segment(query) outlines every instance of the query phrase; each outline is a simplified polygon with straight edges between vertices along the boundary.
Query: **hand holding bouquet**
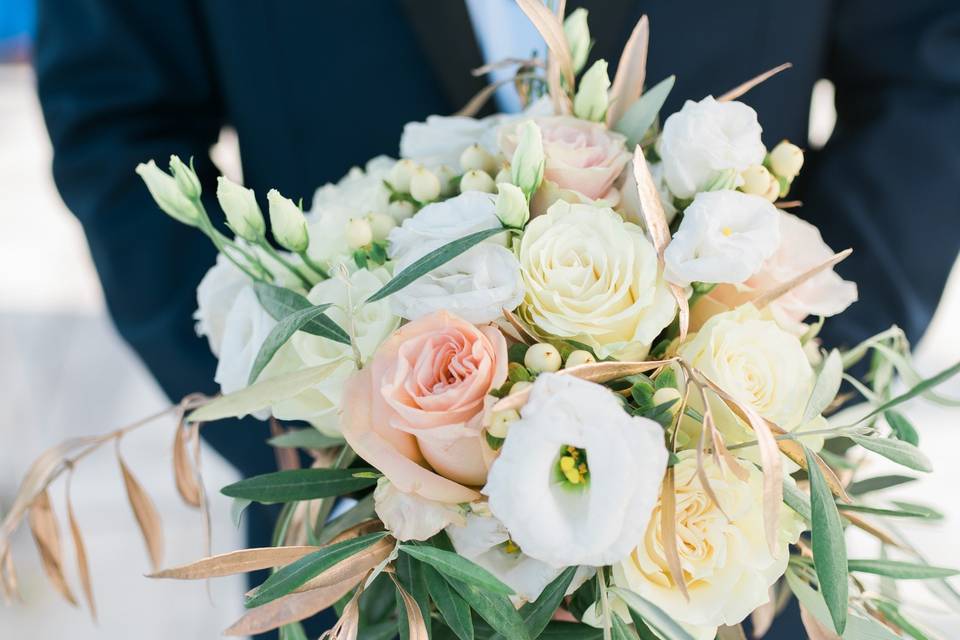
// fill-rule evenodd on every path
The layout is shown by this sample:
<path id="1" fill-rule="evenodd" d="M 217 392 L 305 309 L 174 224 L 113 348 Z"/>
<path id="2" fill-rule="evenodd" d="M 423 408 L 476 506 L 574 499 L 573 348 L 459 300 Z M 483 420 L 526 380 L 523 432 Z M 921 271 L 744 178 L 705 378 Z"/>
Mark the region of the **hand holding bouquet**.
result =
<path id="1" fill-rule="evenodd" d="M 208 236 L 221 254 L 198 288 L 197 328 L 217 357 L 221 398 L 186 401 L 177 447 L 204 421 L 248 415 L 312 425 L 277 436 L 275 446 L 307 449 L 314 466 L 245 479 L 222 490 L 242 507 L 252 501 L 284 504 L 273 548 L 244 550 L 161 571 L 156 577 L 196 579 L 264 568 L 276 570 L 248 599 L 249 612 L 229 632 L 242 635 L 282 627 L 295 638 L 299 621 L 333 605 L 342 616 L 328 638 L 392 637 L 398 625 L 409 638 L 656 638 L 679 640 L 743 637 L 740 623 L 753 613 L 754 631 L 762 636 L 791 594 L 799 599 L 811 638 L 927 638 L 894 597 L 866 589 L 859 575 L 940 580 L 954 572 L 930 565 L 895 533 L 865 517 L 930 517 L 931 511 L 865 498 L 851 481 L 862 457 L 845 455 L 853 446 L 921 472 L 931 471 L 913 427 L 895 408 L 951 376 L 958 366 L 923 381 L 911 367 L 905 337 L 895 327 L 846 352 L 823 348 L 816 336 L 826 317 L 837 315 L 857 299 L 856 287 L 831 270 L 850 250 L 834 254 L 815 228 L 790 211 L 789 188 L 803 165 L 803 151 L 786 140 L 767 150 L 756 112 L 736 99 L 772 72 L 720 96 L 690 102 L 661 122 L 659 112 L 673 84 L 672 76 L 643 91 L 647 22 L 638 23 L 611 82 L 603 59 L 583 71 L 590 38 L 582 9 L 563 21 L 534 0 L 520 2 L 551 48 L 548 62 L 528 61 L 516 81 L 530 103 L 521 115 L 432 117 L 404 128 L 399 162 L 382 156 L 317 191 L 310 213 L 274 190 L 266 195 L 274 246 L 254 193 L 221 177 L 217 195 L 233 237 L 225 236 L 201 205 L 201 186 L 190 166 L 173 157 L 168 175 L 151 162 L 137 168 L 162 210 Z M 11 531 L 26 510 L 37 511 L 50 482 L 73 462 L 69 448 L 23 492 L 4 529 Z M 873 536 L 902 559 L 848 559 L 842 531 L 852 525 Z M 181 493 L 197 496 L 190 464 L 181 454 L 176 472 Z M 844 373 L 870 355 L 866 383 Z M 844 380 L 863 402 L 836 413 L 852 395 L 840 392 Z M 894 372 L 914 386 L 895 396 Z M 868 488 L 894 482 L 875 477 Z"/>

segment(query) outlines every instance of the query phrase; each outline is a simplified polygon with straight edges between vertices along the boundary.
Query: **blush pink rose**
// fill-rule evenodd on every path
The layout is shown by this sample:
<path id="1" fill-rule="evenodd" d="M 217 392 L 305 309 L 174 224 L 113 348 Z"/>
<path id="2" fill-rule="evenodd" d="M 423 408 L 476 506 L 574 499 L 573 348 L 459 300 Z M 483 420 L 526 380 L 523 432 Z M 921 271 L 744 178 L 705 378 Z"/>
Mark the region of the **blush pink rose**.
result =
<path id="1" fill-rule="evenodd" d="M 752 300 L 758 294 L 773 289 L 829 259 L 835 253 L 823 240 L 819 230 L 813 225 L 792 214 L 780 211 L 780 245 L 776 252 L 764 262 L 760 270 L 742 285 L 720 285 L 699 303 L 694 311 L 694 328 L 711 316 Z M 769 308 L 782 327 L 800 332 L 806 330 L 800 323 L 810 315 L 832 316 L 839 314 L 858 299 L 857 284 L 842 279 L 834 270 L 824 270 L 769 304 Z"/>
<path id="2" fill-rule="evenodd" d="M 443 310 L 413 321 L 399 329 L 379 347 L 371 362 L 347 382 L 343 401 L 342 432 L 347 441 L 356 452 L 385 475 L 399 490 L 433 500 L 449 503 L 469 502 L 480 498 L 479 493 L 470 487 L 484 485 L 487 472 L 481 433 L 481 423 L 490 391 L 502 385 L 507 377 L 507 344 L 502 334 L 492 326 L 477 327 Z"/>
<path id="3" fill-rule="evenodd" d="M 631 157 L 626 148 L 626 138 L 621 134 L 608 130 L 604 125 L 567 116 L 554 116 L 534 119 L 541 131 L 545 158 L 544 180 L 554 183 L 560 190 L 573 191 L 592 200 L 605 199 L 619 200 L 619 194 L 613 187 Z M 518 144 L 517 127 L 506 127 L 499 133 L 499 145 L 507 158 L 511 158 Z"/>

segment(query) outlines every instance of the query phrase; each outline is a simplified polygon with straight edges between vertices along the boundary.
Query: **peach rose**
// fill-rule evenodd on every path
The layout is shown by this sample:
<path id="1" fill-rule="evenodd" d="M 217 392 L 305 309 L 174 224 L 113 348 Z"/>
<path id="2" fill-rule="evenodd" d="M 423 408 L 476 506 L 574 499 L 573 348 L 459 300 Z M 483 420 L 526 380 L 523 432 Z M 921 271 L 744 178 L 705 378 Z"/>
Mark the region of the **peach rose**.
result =
<path id="1" fill-rule="evenodd" d="M 558 189 L 573 191 L 592 200 L 603 199 L 619 201 L 619 194 L 613 186 L 631 157 L 626 148 L 626 139 L 623 135 L 610 131 L 601 124 L 587 121 L 568 116 L 554 116 L 534 119 L 541 130 L 545 159 L 544 180 L 555 184 Z M 518 143 L 516 126 L 502 128 L 499 137 L 499 143 L 502 151 L 508 158 L 512 157 Z"/>
<path id="2" fill-rule="evenodd" d="M 342 429 L 344 437 L 357 453 L 380 471 L 401 491 L 444 503 L 470 502 L 479 498 L 479 493 L 470 487 L 483 485 L 487 474 L 481 437 L 481 423 L 489 392 L 503 384 L 507 376 L 507 346 L 503 335 L 493 326 L 477 327 L 447 312 L 441 311 L 413 321 L 398 330 L 379 347 L 371 362 L 347 382 L 343 404 Z"/>
<path id="3" fill-rule="evenodd" d="M 712 316 L 745 303 L 761 292 L 773 289 L 829 259 L 835 253 L 823 240 L 819 230 L 813 225 L 790 213 L 780 211 L 780 245 L 776 252 L 765 261 L 759 271 L 741 285 L 719 285 L 697 304 L 693 312 L 692 328 L 696 328 Z M 818 274 L 774 301 L 769 306 L 774 317 L 782 327 L 795 333 L 801 333 L 807 328 L 800 323 L 810 315 L 834 316 L 842 312 L 859 297 L 856 284 L 845 280 L 834 271 L 829 269 Z"/>

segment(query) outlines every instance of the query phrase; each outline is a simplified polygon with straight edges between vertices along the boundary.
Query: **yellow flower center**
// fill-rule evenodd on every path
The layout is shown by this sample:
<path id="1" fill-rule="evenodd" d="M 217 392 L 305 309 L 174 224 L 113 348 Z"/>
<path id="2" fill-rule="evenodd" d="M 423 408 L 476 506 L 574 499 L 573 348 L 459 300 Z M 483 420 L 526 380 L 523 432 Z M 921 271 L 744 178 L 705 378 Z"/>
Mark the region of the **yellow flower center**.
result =
<path id="1" fill-rule="evenodd" d="M 733 231 L 729 226 L 726 226 L 721 229 L 722 234 L 727 237 L 729 237 L 732 235 Z"/>
<path id="2" fill-rule="evenodd" d="M 585 485 L 589 479 L 589 468 L 587 462 L 587 456 L 585 450 L 570 445 L 566 445 L 561 448 L 560 456 L 558 462 L 558 470 L 561 478 L 571 485 L 578 486 Z"/>

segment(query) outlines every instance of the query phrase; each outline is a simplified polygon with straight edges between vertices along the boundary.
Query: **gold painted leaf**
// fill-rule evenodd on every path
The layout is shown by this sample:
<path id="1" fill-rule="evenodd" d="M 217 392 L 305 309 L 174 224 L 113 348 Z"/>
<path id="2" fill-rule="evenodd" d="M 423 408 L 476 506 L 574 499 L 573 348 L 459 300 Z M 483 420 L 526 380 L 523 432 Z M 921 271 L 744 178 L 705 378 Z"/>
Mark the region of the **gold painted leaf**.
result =
<path id="1" fill-rule="evenodd" d="M 163 579 L 192 580 L 214 578 L 278 567 L 294 562 L 300 558 L 321 548 L 316 546 L 288 546 L 282 547 L 252 548 L 229 552 L 209 557 L 190 563 L 161 570 L 146 576 L 150 578 Z"/>
<path id="2" fill-rule="evenodd" d="M 831 629 L 821 622 L 812 614 L 807 609 L 801 605 L 800 610 L 802 623 L 808 635 L 810 640 L 840 640 L 840 637 Z"/>
<path id="3" fill-rule="evenodd" d="M 4 595 L 4 599 L 8 604 L 19 599 L 18 579 L 13 559 L 12 553 L 9 547 L 0 559 L 0 585 L 3 589 Z"/>
<path id="4" fill-rule="evenodd" d="M 561 20 L 539 0 L 517 0 L 517 4 L 530 20 L 543 38 L 550 52 L 548 63 L 548 79 L 549 91 L 559 116 L 570 112 L 570 100 L 561 83 L 561 76 L 570 90 L 575 86 L 571 53 L 565 36 Z"/>
<path id="5" fill-rule="evenodd" d="M 71 604 L 77 606 L 77 601 L 70 588 L 63 574 L 61 541 L 57 523 L 47 491 L 45 490 L 38 494 L 30 506 L 28 518 L 31 531 L 40 554 L 44 570 L 56 590 Z"/>
<path id="6" fill-rule="evenodd" d="M 784 63 L 766 71 L 734 88 L 717 98 L 717 101 L 722 102 L 735 100 L 771 77 L 783 71 L 792 67 L 792 63 Z"/>
<path id="7" fill-rule="evenodd" d="M 379 541 L 331 567 L 293 591 L 300 592 L 329 587 L 337 585 L 368 573 L 388 558 L 396 545 L 396 541 L 391 537 L 387 536 Z"/>
<path id="8" fill-rule="evenodd" d="M 775 587 L 770 587 L 769 592 L 770 598 L 768 602 L 755 609 L 751 614 L 752 635 L 754 639 L 759 639 L 765 636 L 772 626 L 776 615 L 776 608 Z"/>
<path id="9" fill-rule="evenodd" d="M 423 616 L 419 606 L 416 601 L 403 587 L 392 572 L 390 576 L 403 602 L 407 618 L 408 636 L 409 640 L 429 640 L 429 636 Z"/>
<path id="10" fill-rule="evenodd" d="M 746 640 L 746 636 L 744 631 L 742 625 L 738 624 L 734 626 L 721 625 L 717 630 L 717 640 Z"/>
<path id="11" fill-rule="evenodd" d="M 660 532 L 667 563 L 672 580 L 683 595 L 685 599 L 689 601 L 689 596 L 679 557 L 676 526 L 676 502 L 674 468 L 668 466 L 662 487 L 661 500 Z"/>
<path id="12" fill-rule="evenodd" d="M 664 266 L 664 252 L 671 239 L 671 235 L 660 197 L 641 146 L 637 145 L 634 153 L 633 164 L 634 177 L 637 187 L 641 211 L 647 230 L 657 252 L 659 265 L 662 273 Z M 679 342 L 685 341 L 690 326 L 690 314 L 689 303 L 685 289 L 668 281 L 668 287 L 678 306 L 679 318 Z"/>
<path id="13" fill-rule="evenodd" d="M 68 475 L 66 490 L 66 505 L 68 521 L 74 546 L 77 569 L 81 585 L 92 618 L 96 623 L 97 617 L 97 612 L 86 548 L 82 536 L 80 528 L 73 509 L 70 490 L 71 486 L 71 479 Z"/>
<path id="14" fill-rule="evenodd" d="M 285 625 L 308 618 L 328 608 L 337 602 L 360 582 L 364 577 L 362 573 L 354 581 L 344 581 L 338 584 L 299 593 L 293 593 L 253 609 L 224 631 L 225 636 L 248 636 L 267 632 Z"/>
<path id="15" fill-rule="evenodd" d="M 503 316 L 507 321 L 517 332 L 524 343 L 530 345 L 536 344 L 539 340 L 527 326 L 524 322 L 519 319 L 515 314 L 508 309 L 504 308 L 502 311 Z"/>
<path id="16" fill-rule="evenodd" d="M 643 15 L 636 24 L 622 52 L 610 93 L 610 101 L 606 121 L 609 127 L 617 123 L 629 107 L 640 97 L 644 86 L 649 40 L 649 22 L 647 16 Z"/>
<path id="17" fill-rule="evenodd" d="M 202 491 L 195 471 L 190 459 L 187 438 L 188 431 L 185 427 L 184 421 L 182 419 L 177 425 L 173 448 L 173 462 L 176 487 L 182 499 L 189 505 L 193 507 L 200 507 L 202 503 Z"/>
<path id="18" fill-rule="evenodd" d="M 128 500 L 144 539 L 153 568 L 156 572 L 162 566 L 164 547 L 162 526 L 159 514 L 152 500 L 140 484 L 120 455 L 118 449 L 117 458 L 123 478 Z"/>

